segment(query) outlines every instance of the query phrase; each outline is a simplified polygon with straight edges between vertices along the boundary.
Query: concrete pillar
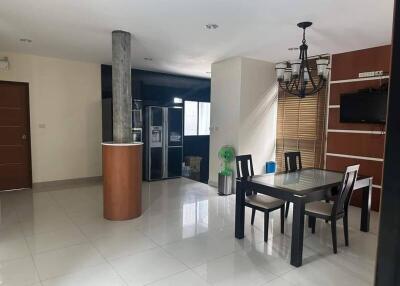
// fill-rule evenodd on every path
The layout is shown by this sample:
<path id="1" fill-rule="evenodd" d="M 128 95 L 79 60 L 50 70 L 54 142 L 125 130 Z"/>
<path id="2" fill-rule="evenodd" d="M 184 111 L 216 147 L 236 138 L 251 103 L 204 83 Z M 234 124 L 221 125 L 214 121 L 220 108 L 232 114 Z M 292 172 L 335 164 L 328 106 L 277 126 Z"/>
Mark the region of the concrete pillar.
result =
<path id="1" fill-rule="evenodd" d="M 142 143 L 138 144 L 132 143 L 131 127 L 132 121 L 131 69 L 131 57 L 130 53 L 131 45 L 131 36 L 128 32 L 120 31 L 112 31 L 112 73 L 113 95 L 113 142 L 106 142 L 102 144 L 103 170 L 103 196 L 104 218 L 111 220 L 125 220 L 134 218 L 141 215 L 142 158 Z"/>
<path id="2" fill-rule="evenodd" d="M 132 142 L 132 130 L 131 132 L 132 116 L 131 73 L 131 35 L 127 32 L 118 30 L 112 32 L 112 75 L 113 97 L 113 141 L 119 143 L 125 143 Z"/>

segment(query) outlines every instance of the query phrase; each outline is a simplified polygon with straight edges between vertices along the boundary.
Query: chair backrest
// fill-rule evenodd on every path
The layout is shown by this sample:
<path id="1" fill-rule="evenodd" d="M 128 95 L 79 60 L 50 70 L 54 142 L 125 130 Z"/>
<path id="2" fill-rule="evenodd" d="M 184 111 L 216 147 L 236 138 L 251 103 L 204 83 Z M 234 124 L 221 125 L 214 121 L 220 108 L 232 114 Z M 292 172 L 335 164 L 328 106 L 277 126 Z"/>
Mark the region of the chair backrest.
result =
<path id="1" fill-rule="evenodd" d="M 236 162 L 237 174 L 237 178 L 241 178 L 240 179 L 249 177 L 250 176 L 254 176 L 253 166 L 252 162 L 252 158 L 250 154 L 246 155 L 242 155 L 236 156 Z"/>
<path id="2" fill-rule="evenodd" d="M 352 165 L 354 166 L 350 166 L 346 167 L 346 169 L 341 185 L 339 186 L 337 198 L 334 204 L 333 210 L 333 214 L 343 214 L 348 207 L 353 189 L 355 183 L 357 179 L 359 167 L 361 165 Z"/>
<path id="3" fill-rule="evenodd" d="M 287 172 L 291 172 L 296 171 L 302 169 L 301 154 L 300 152 L 286 152 L 284 153 L 285 161 L 285 171 Z"/>

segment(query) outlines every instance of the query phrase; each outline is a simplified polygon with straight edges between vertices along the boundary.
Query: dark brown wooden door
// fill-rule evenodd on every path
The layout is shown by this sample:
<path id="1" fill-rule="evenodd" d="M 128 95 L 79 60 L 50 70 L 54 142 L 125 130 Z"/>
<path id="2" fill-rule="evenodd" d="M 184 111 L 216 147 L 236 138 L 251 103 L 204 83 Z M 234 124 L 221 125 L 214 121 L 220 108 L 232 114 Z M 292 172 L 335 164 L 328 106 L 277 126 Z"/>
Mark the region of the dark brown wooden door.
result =
<path id="1" fill-rule="evenodd" d="M 8 190 L 13 189 L 28 188 L 32 187 L 31 165 L 30 142 L 29 109 L 29 85 L 26 83 L 21 83 L 0 81 L 0 190 Z"/>

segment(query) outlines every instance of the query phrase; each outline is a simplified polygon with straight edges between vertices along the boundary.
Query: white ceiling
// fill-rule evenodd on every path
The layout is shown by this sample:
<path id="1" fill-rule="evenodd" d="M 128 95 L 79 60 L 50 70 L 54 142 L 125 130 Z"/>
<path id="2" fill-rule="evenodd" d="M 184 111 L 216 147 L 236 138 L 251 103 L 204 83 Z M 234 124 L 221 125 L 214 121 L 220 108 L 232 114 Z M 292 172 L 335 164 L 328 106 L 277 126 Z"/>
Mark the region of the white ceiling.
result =
<path id="1" fill-rule="evenodd" d="M 287 48 L 299 46 L 301 39 L 301 30 L 296 26 L 297 22 L 306 20 L 315 22 L 306 35 L 310 48 L 309 54 L 335 53 L 382 45 L 390 43 L 392 22 L 393 0 L 1 0 L 0 11 L 0 50 L 5 51 L 19 52 L 100 63 L 111 63 L 111 31 L 117 29 L 127 30 L 133 34 L 132 47 L 133 67 L 137 68 L 206 77 L 212 63 L 233 56 L 243 56 L 275 62 L 285 59 L 296 58 L 298 51 L 290 52 Z M 203 28 L 206 23 L 215 23 L 219 25 L 218 30 L 210 31 Z M 34 40 L 31 44 L 19 42 L 20 37 Z M 153 61 L 145 61 L 144 57 L 151 57 Z"/>

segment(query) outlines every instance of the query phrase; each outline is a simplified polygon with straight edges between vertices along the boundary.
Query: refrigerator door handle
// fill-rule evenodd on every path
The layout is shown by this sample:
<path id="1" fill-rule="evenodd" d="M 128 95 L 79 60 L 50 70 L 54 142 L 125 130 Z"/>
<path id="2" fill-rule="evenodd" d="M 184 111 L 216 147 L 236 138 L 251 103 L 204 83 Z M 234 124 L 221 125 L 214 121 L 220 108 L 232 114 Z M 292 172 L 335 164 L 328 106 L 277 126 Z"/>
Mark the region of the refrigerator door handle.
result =
<path id="1" fill-rule="evenodd" d="M 169 148 L 168 139 L 168 109 L 167 107 L 163 107 L 163 131 L 164 129 L 163 138 L 163 178 L 167 178 L 168 176 L 168 146 Z"/>
<path id="2" fill-rule="evenodd" d="M 146 130 L 146 138 L 147 148 L 145 149 L 145 153 L 146 159 L 145 157 L 147 169 L 145 170 L 146 174 L 146 178 L 147 180 L 151 180 L 151 160 L 150 156 L 151 152 L 150 141 L 150 133 L 151 127 L 150 129 L 151 123 L 151 108 L 146 108 L 146 112 L 145 114 L 147 123 Z"/>

